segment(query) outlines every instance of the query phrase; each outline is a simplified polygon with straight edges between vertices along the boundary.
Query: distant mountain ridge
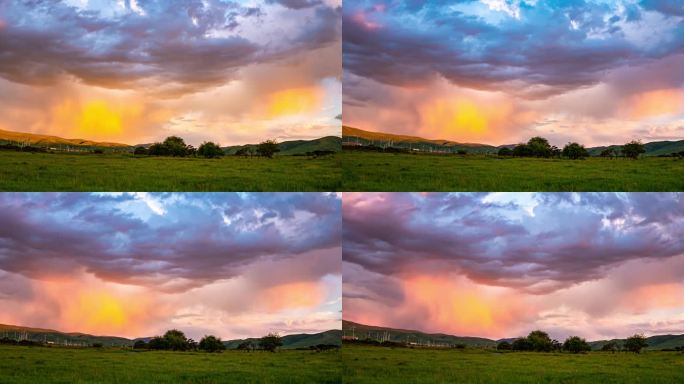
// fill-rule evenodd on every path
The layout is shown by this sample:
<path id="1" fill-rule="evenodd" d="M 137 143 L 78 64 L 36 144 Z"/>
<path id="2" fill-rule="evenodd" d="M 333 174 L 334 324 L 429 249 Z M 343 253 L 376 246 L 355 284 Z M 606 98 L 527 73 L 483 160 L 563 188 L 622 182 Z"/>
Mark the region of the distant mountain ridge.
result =
<path id="1" fill-rule="evenodd" d="M 0 142 L 23 143 L 36 146 L 64 146 L 89 147 L 116 148 L 128 148 L 132 146 L 126 144 L 110 142 L 100 142 L 82 139 L 68 139 L 56 136 L 29 133 L 1 130 L 0 131 Z"/>
<path id="2" fill-rule="evenodd" d="M 282 336 L 283 349 L 287 349 L 306 348 L 320 344 L 337 345 L 341 345 L 342 330 L 330 330 L 319 333 L 309 334 L 297 334 Z M 238 345 L 245 341 L 251 341 L 257 345 L 259 338 L 248 338 L 246 339 L 239 339 L 224 341 L 224 345 L 229 349 L 236 349 Z"/>
<path id="3" fill-rule="evenodd" d="M 367 131 L 360 129 L 347 126 L 343 126 L 342 135 L 342 139 L 343 145 L 361 145 L 379 144 L 388 145 L 403 148 L 409 148 L 418 149 L 422 151 L 438 151 L 455 152 L 458 150 L 465 150 L 469 153 L 496 153 L 499 149 L 504 147 L 512 149 L 517 144 L 510 144 L 495 146 L 478 143 L 461 143 L 448 140 L 435 140 L 414 136 L 398 135 L 379 132 Z M 684 151 L 684 140 L 677 141 L 659 141 L 649 142 L 644 144 L 646 156 L 652 156 L 667 155 Z M 604 149 L 609 148 L 619 151 L 622 145 L 599 146 L 586 148 L 591 156 L 599 156 Z"/>
<path id="4" fill-rule="evenodd" d="M 505 341 L 511 342 L 517 338 L 504 338 L 496 340 L 478 337 L 458 336 L 440 333 L 428 333 L 416 330 L 397 329 L 388 327 L 367 325 L 345 320 L 342 321 L 343 334 L 345 337 L 354 336 L 360 339 L 364 339 L 368 337 L 377 340 L 381 340 L 388 337 L 389 341 L 417 343 L 423 345 L 455 345 L 460 344 L 472 347 L 478 347 L 495 348 L 499 341 Z M 675 347 L 684 346 L 684 334 L 680 335 L 656 335 L 645 338 L 649 346 L 646 350 L 653 350 L 674 349 Z M 588 342 L 593 350 L 599 350 L 607 343 L 613 341 L 620 345 L 624 343 L 625 339 L 615 339 L 611 340 L 601 340 Z"/>
<path id="5" fill-rule="evenodd" d="M 307 152 L 322 151 L 332 151 L 337 152 L 341 151 L 341 138 L 336 136 L 328 136 L 311 140 L 298 140 L 284 141 L 277 144 L 280 150 L 279 155 L 287 155 L 306 154 Z M 222 148 L 226 154 L 232 155 L 236 153 L 241 149 L 251 149 L 256 152 L 257 143 L 224 147 Z"/>
<path id="6" fill-rule="evenodd" d="M 35 328 L 11 325 L 0 324 L 0 338 L 6 337 L 16 340 L 20 340 L 24 339 L 44 343 L 48 342 L 56 345 L 89 346 L 96 342 L 101 343 L 105 346 L 131 346 L 138 340 L 142 340 L 147 342 L 153 337 L 143 337 L 132 339 L 114 336 L 99 336 L 75 332 L 63 332 L 51 329 Z M 328 344 L 341 345 L 341 330 L 329 330 L 323 332 L 311 334 L 297 334 L 287 335 L 282 337 L 283 345 L 283 349 L 306 348 L 320 344 Z M 257 342 L 258 338 L 223 341 L 228 349 L 235 348 L 244 340 L 251 340 Z"/>

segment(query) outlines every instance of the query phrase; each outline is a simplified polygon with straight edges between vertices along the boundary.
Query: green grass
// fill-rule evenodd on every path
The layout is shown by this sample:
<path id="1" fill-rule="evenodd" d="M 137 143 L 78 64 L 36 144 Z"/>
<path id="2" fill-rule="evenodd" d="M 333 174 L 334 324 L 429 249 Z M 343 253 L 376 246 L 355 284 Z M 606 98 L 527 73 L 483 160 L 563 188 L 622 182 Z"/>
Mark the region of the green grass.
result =
<path id="1" fill-rule="evenodd" d="M 104 383 L 257 383 L 342 383 L 340 351 L 318 353 L 307 351 L 282 351 L 277 353 L 228 351 L 216 354 L 196 352 L 134 352 L 130 350 L 112 349 L 76 348 L 0 346 L 0 383 Z"/>
<path id="2" fill-rule="evenodd" d="M 221 191 L 338 191 L 341 187 L 341 167 L 339 155 L 316 159 L 304 157 L 284 156 L 272 159 L 260 158 L 248 158 L 228 156 L 220 159 L 153 157 L 138 157 L 128 154 L 100 154 L 32 153 L 9 151 L 0 151 L 0 191 Z"/>
<path id="3" fill-rule="evenodd" d="M 348 191 L 557 191 L 684 191 L 684 161 L 671 158 L 643 158 L 638 160 L 591 158 L 583 160 L 519 158 L 502 159 L 492 156 L 475 155 L 459 156 L 425 155 L 353 152 L 346 151 L 340 154 L 342 165 L 342 189 Z"/>
<path id="4" fill-rule="evenodd" d="M 345 382 L 358 384 L 369 383 L 552 383 L 598 383 L 607 384 L 614 383 L 667 384 L 684 382 L 684 354 L 671 352 L 648 352 L 640 354 L 595 352 L 577 355 L 564 353 L 499 353 L 489 350 L 451 350 L 388 348 L 344 345 L 342 349 L 342 362 Z"/>

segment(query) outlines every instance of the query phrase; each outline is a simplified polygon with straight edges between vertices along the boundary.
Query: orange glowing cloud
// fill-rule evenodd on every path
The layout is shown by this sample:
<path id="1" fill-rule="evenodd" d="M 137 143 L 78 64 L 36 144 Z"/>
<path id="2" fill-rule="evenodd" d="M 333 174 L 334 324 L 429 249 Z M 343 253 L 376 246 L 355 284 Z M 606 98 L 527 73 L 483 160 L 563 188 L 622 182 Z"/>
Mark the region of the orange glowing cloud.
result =
<path id="1" fill-rule="evenodd" d="M 272 287 L 265 290 L 261 296 L 260 299 L 269 311 L 274 312 L 295 308 L 311 308 L 320 305 L 326 296 L 323 288 L 319 283 L 311 282 L 293 282 Z"/>
<path id="2" fill-rule="evenodd" d="M 418 275 L 402 280 L 406 302 L 405 310 L 423 312 L 425 316 L 425 320 L 428 324 L 422 325 L 428 329 L 439 330 L 456 334 L 461 334 L 487 336 L 497 336 L 505 334 L 520 313 L 519 308 L 521 304 L 514 296 L 504 292 L 491 290 L 467 281 L 457 276 L 438 276 Z"/>
<path id="3" fill-rule="evenodd" d="M 666 284 L 659 284 L 640 286 L 622 298 L 625 306 L 636 312 L 643 312 L 652 309 L 677 308 L 682 306 L 684 302 L 684 286 L 676 283 L 670 283 Z"/>
<path id="4" fill-rule="evenodd" d="M 684 92 L 679 89 L 661 89 L 646 92 L 635 95 L 630 98 L 628 102 L 628 114 L 631 118 L 638 119 L 645 118 L 668 115 L 674 115 L 684 111 Z"/>
<path id="5" fill-rule="evenodd" d="M 140 104 L 136 103 L 127 104 L 116 102 L 100 100 L 93 100 L 82 102 L 77 99 L 66 99 L 51 108 L 51 132 L 60 135 L 85 137 L 91 139 L 120 139 L 130 130 L 135 129 L 143 118 L 144 109 Z"/>
<path id="6" fill-rule="evenodd" d="M 311 112 L 320 108 L 323 102 L 323 91 L 317 87 L 306 87 L 302 88 L 294 88 L 278 91 L 273 93 L 268 96 L 268 115 L 271 117 L 278 117 L 301 114 Z"/>
<path id="7" fill-rule="evenodd" d="M 451 138 L 463 141 L 479 140 L 496 137 L 503 126 L 510 123 L 514 111 L 511 103 L 504 101 L 489 102 L 485 103 L 462 97 L 456 98 L 438 98 L 423 104 L 419 108 L 423 134 L 433 138 Z"/>

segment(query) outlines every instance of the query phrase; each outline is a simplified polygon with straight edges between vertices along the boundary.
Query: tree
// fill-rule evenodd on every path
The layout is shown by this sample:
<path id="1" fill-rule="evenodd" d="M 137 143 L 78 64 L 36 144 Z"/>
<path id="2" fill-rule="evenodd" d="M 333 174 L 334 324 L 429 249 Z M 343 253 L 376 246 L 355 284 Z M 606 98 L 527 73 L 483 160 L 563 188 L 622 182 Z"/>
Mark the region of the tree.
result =
<path id="1" fill-rule="evenodd" d="M 529 150 L 531 155 L 537 157 L 550 157 L 552 152 L 551 147 L 547 139 L 538 136 L 532 138 L 528 140 L 527 146 Z"/>
<path id="2" fill-rule="evenodd" d="M 148 153 L 148 149 L 142 146 L 137 146 L 134 151 L 134 155 L 147 155 Z"/>
<path id="3" fill-rule="evenodd" d="M 257 145 L 257 153 L 261 156 L 269 158 L 272 158 L 275 153 L 280 152 L 280 149 L 276 140 L 267 140 Z"/>
<path id="4" fill-rule="evenodd" d="M 169 155 L 176 157 L 183 157 L 187 155 L 187 147 L 184 141 L 181 137 L 175 136 L 169 136 L 164 140 L 163 144 L 167 149 Z"/>
<path id="5" fill-rule="evenodd" d="M 94 342 L 92 345 L 92 347 L 97 348 L 101 348 L 103 347 L 103 343 L 99 342 Z"/>
<path id="6" fill-rule="evenodd" d="M 628 351 L 636 353 L 640 353 L 642 348 L 648 347 L 648 342 L 647 344 L 646 339 L 643 335 L 635 334 L 625 340 L 624 346 Z"/>
<path id="7" fill-rule="evenodd" d="M 270 352 L 275 352 L 277 348 L 283 345 L 281 337 L 275 333 L 269 333 L 269 334 L 261 338 L 259 342 L 260 349 L 266 350 Z"/>
<path id="8" fill-rule="evenodd" d="M 511 349 L 517 351 L 530 351 L 532 350 L 532 346 L 528 339 L 526 338 L 519 338 L 515 340 L 514 340 L 511 346 Z"/>
<path id="9" fill-rule="evenodd" d="M 507 341 L 502 341 L 497 344 L 497 350 L 510 350 L 512 349 L 511 344 Z"/>
<path id="10" fill-rule="evenodd" d="M 575 142 L 573 142 L 565 145 L 562 152 L 563 156 L 567 157 L 572 160 L 581 159 L 589 156 L 589 154 L 585 147 Z"/>
<path id="11" fill-rule="evenodd" d="M 645 153 L 645 148 L 643 144 L 639 141 L 634 140 L 622 146 L 622 152 L 625 156 L 633 159 L 637 159 L 641 153 Z"/>
<path id="12" fill-rule="evenodd" d="M 525 157 L 532 156 L 532 152 L 530 148 L 525 144 L 519 144 L 514 147 L 513 152 L 513 156 L 521 157 Z"/>
<path id="13" fill-rule="evenodd" d="M 148 349 L 149 347 L 147 343 L 143 340 L 138 340 L 134 343 L 133 348 L 134 349 Z"/>
<path id="14" fill-rule="evenodd" d="M 219 352 L 225 350 L 225 346 L 221 340 L 221 339 L 211 335 L 207 335 L 202 338 L 199 343 L 199 349 L 208 352 Z"/>
<path id="15" fill-rule="evenodd" d="M 609 147 L 604 149 L 603 149 L 600 154 L 600 157 L 608 157 L 612 158 L 616 156 L 616 152 L 613 148 Z"/>
<path id="16" fill-rule="evenodd" d="M 148 154 L 152 156 L 169 156 L 170 152 L 168 148 L 163 144 L 158 142 L 151 145 L 148 150 Z"/>
<path id="17" fill-rule="evenodd" d="M 218 144 L 211 142 L 204 142 L 198 147 L 197 154 L 206 158 L 217 158 L 223 156 L 223 151 Z"/>
<path id="18" fill-rule="evenodd" d="M 181 330 L 173 329 L 166 332 L 163 337 L 168 344 L 168 349 L 176 351 L 184 351 L 189 349 L 188 340 L 185 335 Z"/>
<path id="19" fill-rule="evenodd" d="M 513 151 L 510 148 L 506 147 L 501 147 L 498 152 L 498 156 L 511 156 L 513 155 Z"/>
<path id="20" fill-rule="evenodd" d="M 158 350 L 165 350 L 169 349 L 169 345 L 168 341 L 164 338 L 160 336 L 156 336 L 151 339 L 148 344 L 149 349 Z"/>
<path id="21" fill-rule="evenodd" d="M 547 333 L 540 330 L 536 330 L 531 332 L 528 336 L 527 339 L 530 344 L 532 350 L 539 352 L 547 352 L 551 351 L 552 347 L 552 341 Z"/>
<path id="22" fill-rule="evenodd" d="M 458 149 L 460 150 L 457 150 L 457 154 L 460 155 L 465 155 L 467 154 L 467 150 L 462 149 Z"/>
<path id="23" fill-rule="evenodd" d="M 618 346 L 616 342 L 612 341 L 607 343 L 602 346 L 601 350 L 607 352 L 609 352 L 607 351 L 615 353 L 618 350 Z"/>
<path id="24" fill-rule="evenodd" d="M 237 346 L 238 351 L 239 350 L 245 350 L 249 352 L 250 351 L 254 349 L 254 345 L 252 342 L 252 341 L 247 340 L 242 342 Z"/>
<path id="25" fill-rule="evenodd" d="M 578 353 L 583 352 L 590 351 L 591 349 L 590 345 L 586 341 L 586 340 L 577 336 L 572 336 L 567 338 L 563 344 L 563 350 L 574 353 Z"/>

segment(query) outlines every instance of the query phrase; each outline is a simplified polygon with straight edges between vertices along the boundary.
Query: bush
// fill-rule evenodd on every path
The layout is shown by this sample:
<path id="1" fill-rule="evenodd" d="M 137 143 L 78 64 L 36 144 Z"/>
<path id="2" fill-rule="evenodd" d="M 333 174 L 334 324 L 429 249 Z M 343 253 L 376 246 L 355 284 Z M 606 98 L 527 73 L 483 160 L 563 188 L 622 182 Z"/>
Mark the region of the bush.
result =
<path id="1" fill-rule="evenodd" d="M 513 150 L 507 147 L 501 147 L 498 152 L 498 156 L 513 156 Z"/>
<path id="2" fill-rule="evenodd" d="M 226 347 L 221 340 L 221 339 L 215 336 L 204 336 L 199 343 L 199 349 L 206 352 L 220 352 L 227 348 Z"/>
<path id="3" fill-rule="evenodd" d="M 634 140 L 622 146 L 622 152 L 625 156 L 633 159 L 637 159 L 641 154 L 645 153 L 645 148 L 643 144 L 639 141 Z"/>
<path id="4" fill-rule="evenodd" d="M 258 145 L 256 150 L 259 155 L 264 157 L 271 158 L 273 157 L 275 153 L 280 152 L 277 141 L 275 140 L 266 140 Z"/>
<path id="5" fill-rule="evenodd" d="M 636 334 L 628 338 L 627 338 L 624 344 L 624 348 L 629 351 L 636 353 L 640 353 L 642 349 L 648 347 L 648 343 L 646 342 L 646 338 L 642 335 Z"/>
<path id="6" fill-rule="evenodd" d="M 134 349 L 149 349 L 149 347 L 147 343 L 143 340 L 138 340 L 134 343 L 133 348 Z"/>
<path id="7" fill-rule="evenodd" d="M 563 345 L 563 350 L 574 353 L 586 352 L 591 350 L 590 345 L 586 341 L 586 340 L 577 336 L 573 336 L 566 339 Z"/>
<path id="8" fill-rule="evenodd" d="M 224 152 L 219 145 L 212 142 L 203 142 L 199 147 L 197 151 L 197 155 L 207 158 L 217 158 L 223 156 Z"/>
<path id="9" fill-rule="evenodd" d="M 261 349 L 271 352 L 275 352 L 277 348 L 283 345 L 281 337 L 277 334 L 273 333 L 269 333 L 269 334 L 263 337 L 259 341 L 259 345 Z"/>
<path id="10" fill-rule="evenodd" d="M 92 347 L 97 348 L 101 348 L 103 347 L 103 343 L 99 342 L 94 342 L 92 345 Z"/>
<path id="11" fill-rule="evenodd" d="M 496 349 L 499 350 L 504 350 L 502 351 L 511 350 L 512 348 L 511 343 L 510 343 L 507 341 L 502 341 L 498 343 Z"/>
<path id="12" fill-rule="evenodd" d="M 575 160 L 584 158 L 589 156 L 589 154 L 585 147 L 575 142 L 569 143 L 562 149 L 562 155 L 570 159 Z"/>
<path id="13" fill-rule="evenodd" d="M 134 149 L 134 155 L 148 155 L 148 149 L 144 147 L 140 146 L 139 146 Z"/>

